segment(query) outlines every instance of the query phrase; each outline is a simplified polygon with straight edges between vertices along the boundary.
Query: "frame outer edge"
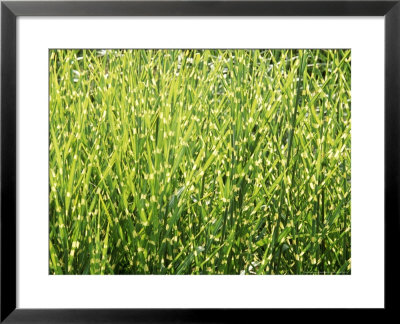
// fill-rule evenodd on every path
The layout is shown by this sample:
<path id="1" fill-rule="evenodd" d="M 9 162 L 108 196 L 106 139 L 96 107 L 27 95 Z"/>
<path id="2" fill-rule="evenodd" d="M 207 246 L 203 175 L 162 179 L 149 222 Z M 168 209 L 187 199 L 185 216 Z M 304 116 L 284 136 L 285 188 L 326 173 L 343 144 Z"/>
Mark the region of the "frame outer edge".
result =
<path id="1" fill-rule="evenodd" d="M 1 161 L 1 181 L 0 208 L 1 212 L 0 229 L 1 233 L 0 248 L 1 252 L 0 265 L 0 277 L 1 287 L 0 302 L 1 306 L 0 313 L 0 321 L 2 321 L 11 313 L 15 310 L 16 306 L 16 16 L 3 2 L 1 5 L 1 106 L 0 125 L 1 149 L 0 153 Z"/>
<path id="2" fill-rule="evenodd" d="M 398 0 L 168 0 L 104 1 L 53 1 L 6 1 L 7 6 L 18 16 L 139 16 L 384 16 Z"/>
<path id="3" fill-rule="evenodd" d="M 397 240 L 400 235 L 400 173 L 399 169 L 400 165 L 400 2 L 389 11 L 385 18 L 385 127 L 385 142 L 384 146 L 385 172 L 384 178 L 385 186 L 385 201 L 384 205 L 385 211 L 385 308 L 396 309 L 398 305 L 393 297 L 399 293 L 395 290 L 399 285 L 399 278 L 395 270 L 397 268 L 394 263 L 395 257 L 398 253 L 398 247 Z"/>

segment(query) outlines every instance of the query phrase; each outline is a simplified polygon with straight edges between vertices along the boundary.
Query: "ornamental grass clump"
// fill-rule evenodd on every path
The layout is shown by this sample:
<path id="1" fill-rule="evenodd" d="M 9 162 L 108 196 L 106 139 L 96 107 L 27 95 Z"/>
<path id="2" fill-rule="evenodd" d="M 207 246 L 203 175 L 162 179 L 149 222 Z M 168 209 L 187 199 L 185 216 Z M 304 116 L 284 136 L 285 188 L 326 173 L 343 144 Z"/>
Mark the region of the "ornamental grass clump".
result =
<path id="1" fill-rule="evenodd" d="M 351 50 L 107 50 L 49 50 L 49 111 L 49 273 L 54 274 L 350 274 L 351 262 L 350 212 L 351 208 Z"/>

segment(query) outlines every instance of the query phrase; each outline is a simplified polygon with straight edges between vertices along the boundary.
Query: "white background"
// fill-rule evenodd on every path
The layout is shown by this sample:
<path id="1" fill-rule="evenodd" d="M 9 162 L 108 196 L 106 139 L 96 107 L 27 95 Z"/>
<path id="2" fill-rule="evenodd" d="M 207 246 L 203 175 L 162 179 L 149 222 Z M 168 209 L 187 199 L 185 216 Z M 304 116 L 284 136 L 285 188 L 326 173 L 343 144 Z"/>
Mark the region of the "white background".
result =
<path id="1" fill-rule="evenodd" d="M 18 36 L 18 166 L 17 267 L 17 308 L 78 308 L 97 307 L 102 308 L 195 307 L 384 307 L 384 176 L 384 18 L 279 18 L 275 17 L 249 18 L 146 18 L 62 18 L 18 17 Z M 140 276 L 48 276 L 48 48 L 352 48 L 352 274 L 347 276 Z"/>

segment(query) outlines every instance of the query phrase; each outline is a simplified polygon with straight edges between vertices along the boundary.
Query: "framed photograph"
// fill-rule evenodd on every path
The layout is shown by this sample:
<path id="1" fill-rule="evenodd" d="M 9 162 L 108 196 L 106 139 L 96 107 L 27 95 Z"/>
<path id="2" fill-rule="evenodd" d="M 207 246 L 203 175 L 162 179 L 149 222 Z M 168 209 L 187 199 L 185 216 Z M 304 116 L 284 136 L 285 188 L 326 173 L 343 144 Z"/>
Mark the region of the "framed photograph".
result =
<path id="1" fill-rule="evenodd" d="M 1 1 L 1 321 L 6 323 L 33 322 L 231 322 L 240 314 L 251 316 L 273 309 L 394 309 L 393 292 L 398 283 L 394 263 L 399 232 L 399 106 L 400 4 L 396 1 L 257 1 Z"/>

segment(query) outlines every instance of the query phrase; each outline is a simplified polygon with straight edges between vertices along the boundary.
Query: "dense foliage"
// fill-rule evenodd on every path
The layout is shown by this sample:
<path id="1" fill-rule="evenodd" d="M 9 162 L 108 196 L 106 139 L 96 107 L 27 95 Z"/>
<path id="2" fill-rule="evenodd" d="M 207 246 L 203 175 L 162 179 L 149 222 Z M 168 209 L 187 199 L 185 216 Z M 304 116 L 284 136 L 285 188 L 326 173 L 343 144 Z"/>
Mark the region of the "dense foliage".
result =
<path id="1" fill-rule="evenodd" d="M 49 273 L 54 274 L 287 274 L 350 273 L 351 107 L 351 50 L 51 50 L 49 54 L 50 108 L 49 184 L 50 188 L 49 225 Z"/>

